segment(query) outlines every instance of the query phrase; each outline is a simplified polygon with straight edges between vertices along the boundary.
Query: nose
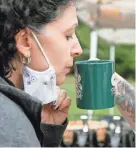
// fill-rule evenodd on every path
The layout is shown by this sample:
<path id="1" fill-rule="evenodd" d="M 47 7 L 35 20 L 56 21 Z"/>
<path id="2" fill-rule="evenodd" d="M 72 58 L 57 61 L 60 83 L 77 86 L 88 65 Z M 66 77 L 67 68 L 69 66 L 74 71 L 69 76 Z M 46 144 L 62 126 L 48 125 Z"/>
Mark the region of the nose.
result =
<path id="1" fill-rule="evenodd" d="M 83 51 L 79 42 L 76 36 L 75 37 L 75 41 L 74 41 L 72 46 L 71 49 L 71 56 L 74 57 L 80 56 L 83 52 Z"/>

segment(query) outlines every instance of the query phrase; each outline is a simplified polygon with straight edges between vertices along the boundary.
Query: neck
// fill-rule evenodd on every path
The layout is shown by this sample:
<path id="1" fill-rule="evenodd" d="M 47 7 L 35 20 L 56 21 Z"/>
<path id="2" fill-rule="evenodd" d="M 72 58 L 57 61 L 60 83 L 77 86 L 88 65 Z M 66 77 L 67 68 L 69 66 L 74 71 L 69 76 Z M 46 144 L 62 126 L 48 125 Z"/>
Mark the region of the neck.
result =
<path id="1" fill-rule="evenodd" d="M 14 84 L 16 88 L 23 89 L 23 79 L 21 74 L 19 74 L 17 70 L 15 71 L 13 71 L 12 74 L 8 79 Z"/>
<path id="2" fill-rule="evenodd" d="M 16 88 L 23 89 L 23 81 L 22 70 L 22 66 L 21 62 L 18 61 L 20 60 L 16 60 L 12 61 L 12 63 L 13 67 L 17 70 L 13 70 L 10 77 L 7 76 L 10 81 L 14 84 Z"/>

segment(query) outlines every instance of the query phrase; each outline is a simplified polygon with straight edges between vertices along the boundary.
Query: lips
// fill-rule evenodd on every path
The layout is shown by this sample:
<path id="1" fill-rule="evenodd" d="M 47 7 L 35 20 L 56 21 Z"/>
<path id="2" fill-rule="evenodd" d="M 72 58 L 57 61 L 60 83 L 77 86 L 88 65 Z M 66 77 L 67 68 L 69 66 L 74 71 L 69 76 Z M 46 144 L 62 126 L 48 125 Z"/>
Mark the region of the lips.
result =
<path id="1" fill-rule="evenodd" d="M 66 67 L 64 70 L 64 71 L 66 74 L 70 72 L 71 68 L 72 67 Z"/>

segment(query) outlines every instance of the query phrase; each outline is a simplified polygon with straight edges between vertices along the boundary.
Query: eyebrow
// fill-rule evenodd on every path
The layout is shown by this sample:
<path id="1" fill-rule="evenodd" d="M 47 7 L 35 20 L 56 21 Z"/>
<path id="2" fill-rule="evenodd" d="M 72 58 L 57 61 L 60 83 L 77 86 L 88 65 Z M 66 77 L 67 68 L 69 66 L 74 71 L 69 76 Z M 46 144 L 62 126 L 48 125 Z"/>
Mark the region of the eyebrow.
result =
<path id="1" fill-rule="evenodd" d="M 65 30 L 65 32 L 72 31 L 70 30 L 78 27 L 78 23 L 73 24 L 70 28 L 69 28 Z"/>

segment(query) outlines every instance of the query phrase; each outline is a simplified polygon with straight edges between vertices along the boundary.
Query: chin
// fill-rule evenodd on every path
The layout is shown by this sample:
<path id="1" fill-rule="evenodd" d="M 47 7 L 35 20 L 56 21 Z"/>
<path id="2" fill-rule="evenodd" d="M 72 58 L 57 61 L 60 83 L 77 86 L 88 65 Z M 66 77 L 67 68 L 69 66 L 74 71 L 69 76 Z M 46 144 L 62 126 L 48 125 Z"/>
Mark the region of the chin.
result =
<path id="1" fill-rule="evenodd" d="M 66 77 L 66 75 L 62 74 L 58 76 L 57 75 L 56 81 L 56 85 L 59 86 L 63 84 L 64 84 Z"/>

